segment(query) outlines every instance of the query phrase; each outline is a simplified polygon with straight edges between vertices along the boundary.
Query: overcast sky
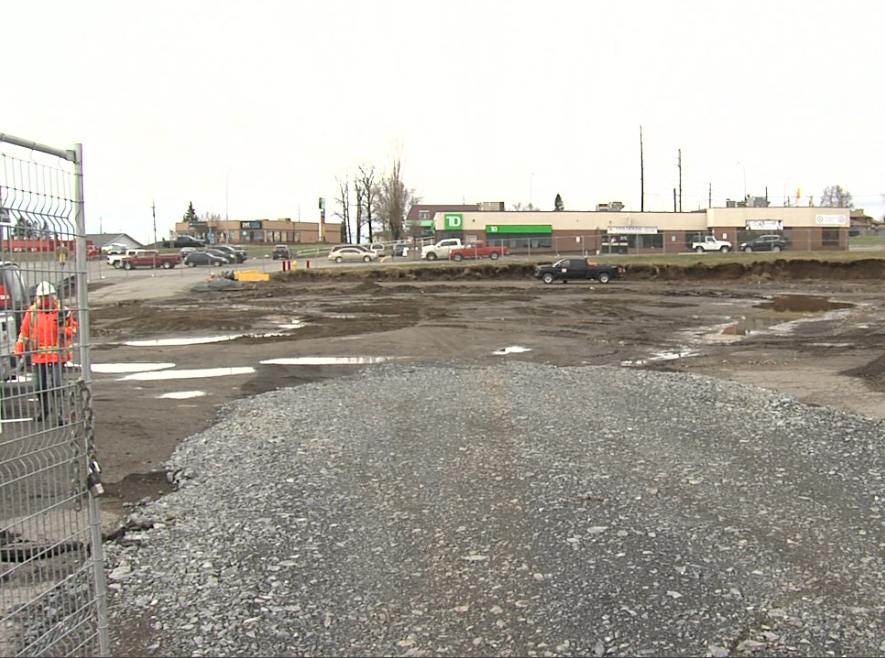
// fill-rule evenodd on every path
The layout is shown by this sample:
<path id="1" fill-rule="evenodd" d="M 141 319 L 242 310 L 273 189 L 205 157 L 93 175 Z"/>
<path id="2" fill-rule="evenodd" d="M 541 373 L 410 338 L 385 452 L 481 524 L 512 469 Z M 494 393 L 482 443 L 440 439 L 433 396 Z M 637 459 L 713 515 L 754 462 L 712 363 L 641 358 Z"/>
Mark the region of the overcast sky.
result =
<path id="1" fill-rule="evenodd" d="M 158 237 L 166 236 L 192 200 L 198 213 L 212 211 L 233 219 L 318 218 L 317 199 L 326 196 L 331 216 L 337 176 L 352 174 L 364 162 L 384 169 L 399 148 L 406 181 L 428 203 L 531 202 L 549 211 L 558 192 L 569 210 L 593 209 L 596 203 L 619 200 L 630 210 L 640 209 L 640 124 L 644 135 L 646 210 L 671 210 L 678 181 L 677 154 L 681 148 L 683 210 L 706 207 L 711 184 L 714 204 L 766 192 L 776 206 L 801 189 L 803 206 L 828 185 L 839 184 L 876 218 L 883 215 L 885 126 L 884 3 L 869 0 L 605 2 L 493 0 L 402 1 L 186 0 L 141 2 L 44 1 L 5 3 L 2 16 L 5 59 L 0 132 L 58 147 L 84 143 L 87 231 L 124 232 L 145 242 L 152 238 L 151 202 L 156 201 Z"/>

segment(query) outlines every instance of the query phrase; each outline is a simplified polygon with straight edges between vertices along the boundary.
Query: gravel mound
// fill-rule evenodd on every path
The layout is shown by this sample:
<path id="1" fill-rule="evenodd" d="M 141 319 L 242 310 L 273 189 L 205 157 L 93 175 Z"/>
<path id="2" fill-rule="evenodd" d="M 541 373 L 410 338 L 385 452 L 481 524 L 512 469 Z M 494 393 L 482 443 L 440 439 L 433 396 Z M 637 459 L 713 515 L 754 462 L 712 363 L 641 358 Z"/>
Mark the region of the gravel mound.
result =
<path id="1" fill-rule="evenodd" d="M 134 512 L 124 539 L 106 546 L 114 656 L 136 648 L 126 629 L 141 629 L 144 653 L 165 656 L 400 655 L 590 656 L 871 655 L 885 651 L 882 504 L 885 423 L 805 404 L 783 394 L 700 376 L 611 367 L 562 368 L 508 361 L 488 368 L 459 363 L 375 365 L 352 376 L 268 393 L 223 407 L 217 425 L 182 442 L 168 465 L 179 490 Z"/>

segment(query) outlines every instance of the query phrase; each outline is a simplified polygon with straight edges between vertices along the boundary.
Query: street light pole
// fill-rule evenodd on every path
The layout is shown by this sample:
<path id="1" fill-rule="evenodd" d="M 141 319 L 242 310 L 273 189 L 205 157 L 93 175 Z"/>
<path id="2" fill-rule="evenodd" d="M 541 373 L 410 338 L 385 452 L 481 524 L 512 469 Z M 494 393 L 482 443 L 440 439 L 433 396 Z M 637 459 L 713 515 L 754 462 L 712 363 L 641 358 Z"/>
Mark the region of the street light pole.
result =
<path id="1" fill-rule="evenodd" d="M 229 168 L 226 173 L 225 190 L 225 221 L 229 220 L 228 219 L 228 194 L 229 172 Z"/>

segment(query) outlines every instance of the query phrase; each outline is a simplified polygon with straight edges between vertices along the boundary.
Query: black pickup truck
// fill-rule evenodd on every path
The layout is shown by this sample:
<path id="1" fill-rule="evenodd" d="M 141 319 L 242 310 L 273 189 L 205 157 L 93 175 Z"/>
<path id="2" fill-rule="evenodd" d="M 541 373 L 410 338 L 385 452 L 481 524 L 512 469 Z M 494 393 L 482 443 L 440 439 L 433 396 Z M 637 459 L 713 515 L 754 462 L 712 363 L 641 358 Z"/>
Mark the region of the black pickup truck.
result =
<path id="1" fill-rule="evenodd" d="M 565 284 L 570 280 L 578 280 L 595 279 L 604 285 L 614 278 L 619 278 L 623 276 L 625 268 L 619 265 L 599 264 L 580 257 L 563 258 L 552 264 L 536 265 L 534 276 L 547 284 L 561 279 Z"/>

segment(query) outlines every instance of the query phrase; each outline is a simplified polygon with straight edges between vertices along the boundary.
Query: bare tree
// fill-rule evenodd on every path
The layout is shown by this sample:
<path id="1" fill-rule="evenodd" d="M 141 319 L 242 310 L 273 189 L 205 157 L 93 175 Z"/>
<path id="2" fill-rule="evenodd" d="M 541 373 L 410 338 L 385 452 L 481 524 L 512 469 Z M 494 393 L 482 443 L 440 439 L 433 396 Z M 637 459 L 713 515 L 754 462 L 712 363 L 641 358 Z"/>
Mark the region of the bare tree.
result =
<path id="1" fill-rule="evenodd" d="M 336 176 L 336 183 L 338 187 L 338 195 L 335 200 L 336 208 L 334 215 L 340 219 L 345 228 L 345 239 L 350 242 L 350 184 L 349 179 L 346 175 L 343 180 Z M 358 227 L 357 229 L 356 240 L 359 240 Z"/>
<path id="2" fill-rule="evenodd" d="M 374 242 L 373 227 L 373 214 L 377 209 L 378 185 L 376 179 L 376 171 L 374 165 L 360 165 L 358 180 L 359 184 L 362 189 L 363 200 L 365 211 L 365 221 L 368 231 L 369 240 Z"/>
<path id="3" fill-rule="evenodd" d="M 532 203 L 525 204 L 521 202 L 516 203 L 511 205 L 511 210 L 519 212 L 529 211 L 533 211 L 537 209 Z"/>
<path id="4" fill-rule="evenodd" d="M 377 200 L 377 214 L 394 240 L 402 239 L 404 232 L 404 221 L 413 204 L 421 200 L 416 195 L 414 190 L 406 187 L 403 178 L 402 157 L 398 154 L 393 157 L 389 169 L 379 182 Z"/>
<path id="5" fill-rule="evenodd" d="M 361 232 L 360 228 L 363 222 L 364 198 L 365 194 L 360 177 L 355 175 L 354 182 L 355 208 L 356 212 L 355 223 L 355 227 L 356 243 L 359 243 Z"/>
<path id="6" fill-rule="evenodd" d="M 821 197 L 820 202 L 821 207 L 853 208 L 853 202 L 851 193 L 844 189 L 839 185 L 833 185 L 825 188 Z"/>

